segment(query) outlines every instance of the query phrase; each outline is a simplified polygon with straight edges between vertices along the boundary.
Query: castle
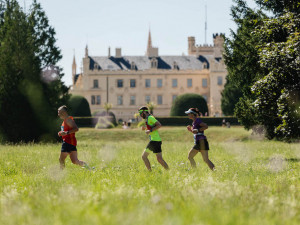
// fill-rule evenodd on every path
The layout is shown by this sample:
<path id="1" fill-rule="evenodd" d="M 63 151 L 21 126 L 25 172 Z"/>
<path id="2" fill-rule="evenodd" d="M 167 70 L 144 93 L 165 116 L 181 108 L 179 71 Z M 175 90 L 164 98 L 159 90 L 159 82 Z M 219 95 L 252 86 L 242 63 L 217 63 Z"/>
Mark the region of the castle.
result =
<path id="1" fill-rule="evenodd" d="M 210 116 L 221 116 L 221 91 L 223 90 L 227 71 L 222 56 L 224 40 L 222 34 L 213 34 L 213 45 L 196 45 L 195 41 L 195 37 L 188 37 L 188 55 L 163 56 L 159 54 L 159 49 L 152 46 L 151 32 L 149 32 L 146 54 L 143 56 L 126 56 L 122 54 L 121 48 L 116 48 L 114 57 L 109 47 L 107 56 L 90 56 L 88 52 L 88 46 L 86 46 L 85 53 L 83 60 L 83 71 L 79 74 L 76 73 L 76 62 L 74 56 L 72 68 L 73 85 L 71 89 L 71 94 L 84 96 L 88 100 L 92 112 L 103 110 L 103 104 L 109 101 L 113 106 L 111 110 L 115 115 L 117 119 L 127 120 L 132 119 L 138 108 L 150 102 L 154 102 L 157 106 L 154 112 L 156 116 L 169 116 L 172 103 L 177 96 L 187 93 L 196 93 L 202 95 L 207 101 Z"/>

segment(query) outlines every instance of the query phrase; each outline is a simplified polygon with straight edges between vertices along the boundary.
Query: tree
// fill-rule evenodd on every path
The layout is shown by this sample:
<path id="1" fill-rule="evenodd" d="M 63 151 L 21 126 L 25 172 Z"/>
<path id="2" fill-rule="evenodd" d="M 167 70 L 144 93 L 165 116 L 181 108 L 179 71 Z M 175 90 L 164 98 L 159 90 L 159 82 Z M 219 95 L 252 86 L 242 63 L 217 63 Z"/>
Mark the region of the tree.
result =
<path id="1" fill-rule="evenodd" d="M 153 114 L 153 110 L 158 106 L 153 102 L 148 102 L 146 106 L 147 106 L 150 112 L 150 114 Z"/>
<path id="2" fill-rule="evenodd" d="M 208 110 L 207 104 L 205 100 L 201 95 L 195 94 L 182 94 L 184 95 L 177 96 L 172 105 L 170 113 L 170 116 L 186 116 L 185 111 L 189 109 L 190 108 L 198 108 L 200 112 L 204 115 Z"/>
<path id="3" fill-rule="evenodd" d="M 109 114 L 109 110 L 112 108 L 112 104 L 110 103 L 108 103 L 106 102 L 103 107 L 105 109 L 107 116 Z"/>
<path id="4" fill-rule="evenodd" d="M 241 89 L 237 86 L 233 84 L 233 83 L 229 81 L 228 77 L 226 77 L 226 83 L 224 87 L 224 89 L 221 94 L 222 94 L 221 105 L 222 111 L 225 115 L 230 116 L 234 115 L 234 111 L 235 107 L 239 100 L 243 95 Z"/>
<path id="5" fill-rule="evenodd" d="M 7 0 L 1 5 L 0 14 L 0 85 L 0 129 L 3 136 L 2 140 L 11 142 L 48 140 L 53 138 L 57 133 L 56 120 L 58 106 L 66 102 L 68 89 L 61 81 L 62 73 L 58 76 L 57 80 L 49 84 L 41 81 L 42 66 L 50 63 L 55 64 L 61 57 L 59 49 L 55 45 L 55 40 L 51 39 L 51 34 L 53 37 L 55 33 L 41 32 L 47 28 L 45 21 L 48 21 L 42 10 L 34 0 L 33 4 L 29 14 L 25 14 L 18 4 L 16 0 Z M 33 23 L 33 19 L 38 22 Z M 43 53 L 46 50 L 47 54 Z"/>
<path id="6" fill-rule="evenodd" d="M 88 101 L 82 96 L 78 96 L 74 95 L 73 97 L 73 94 L 69 100 L 68 104 L 70 108 L 70 115 L 74 116 L 75 117 L 91 117 L 91 113 Z"/>
<path id="7" fill-rule="evenodd" d="M 253 94 L 255 98 L 253 105 L 256 114 L 260 123 L 266 127 L 268 138 L 275 138 L 286 140 L 300 137 L 300 116 L 299 112 L 300 100 L 300 25 L 300 11 L 292 6 L 293 12 L 287 12 L 277 17 L 269 19 L 264 21 L 263 25 L 257 28 L 255 34 L 262 39 L 258 47 L 260 55 L 260 62 L 261 66 L 268 69 L 266 76 L 255 83 L 252 87 Z M 300 9 L 300 3 L 297 8 Z"/>

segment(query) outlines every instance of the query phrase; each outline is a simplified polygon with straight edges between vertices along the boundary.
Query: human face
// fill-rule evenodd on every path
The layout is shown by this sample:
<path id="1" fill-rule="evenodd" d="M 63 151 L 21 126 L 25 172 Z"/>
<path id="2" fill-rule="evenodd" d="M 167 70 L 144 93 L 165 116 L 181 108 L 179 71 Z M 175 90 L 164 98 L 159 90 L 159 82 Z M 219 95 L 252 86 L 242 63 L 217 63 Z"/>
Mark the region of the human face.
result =
<path id="1" fill-rule="evenodd" d="M 146 117 L 146 113 L 147 112 L 143 111 L 141 113 L 140 111 L 140 115 L 144 120 Z"/>
<path id="2" fill-rule="evenodd" d="M 189 113 L 188 116 L 188 118 L 194 120 L 196 116 L 192 113 Z"/>
<path id="3" fill-rule="evenodd" d="M 66 112 L 63 110 L 58 110 L 58 116 L 62 119 L 66 118 L 65 117 Z"/>

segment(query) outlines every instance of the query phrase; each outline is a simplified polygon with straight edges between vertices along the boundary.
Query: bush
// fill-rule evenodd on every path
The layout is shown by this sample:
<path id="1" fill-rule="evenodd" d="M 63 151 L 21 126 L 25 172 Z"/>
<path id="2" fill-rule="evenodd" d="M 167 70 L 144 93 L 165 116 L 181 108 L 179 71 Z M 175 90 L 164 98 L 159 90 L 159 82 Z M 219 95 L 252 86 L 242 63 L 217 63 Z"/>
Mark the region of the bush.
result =
<path id="1" fill-rule="evenodd" d="M 184 94 L 179 96 L 178 96 L 173 103 L 172 106 L 170 113 L 170 116 L 186 116 L 185 111 L 189 109 L 190 108 L 198 108 L 200 112 L 204 115 L 206 113 L 208 113 L 208 109 L 206 101 L 201 95 L 195 94 Z"/>
<path id="2" fill-rule="evenodd" d="M 156 118 L 162 125 L 163 126 L 186 126 L 191 124 L 193 122 L 186 116 L 184 117 L 156 117 Z M 221 126 L 222 124 L 223 119 L 225 119 L 225 121 L 230 123 L 232 125 L 240 125 L 236 117 L 201 117 L 201 120 L 209 126 Z"/>
<path id="3" fill-rule="evenodd" d="M 69 114 L 73 116 L 74 117 L 91 117 L 91 113 L 88 101 L 82 96 L 78 96 L 74 95 L 74 96 L 72 95 L 68 103 L 68 104 L 70 108 Z"/>

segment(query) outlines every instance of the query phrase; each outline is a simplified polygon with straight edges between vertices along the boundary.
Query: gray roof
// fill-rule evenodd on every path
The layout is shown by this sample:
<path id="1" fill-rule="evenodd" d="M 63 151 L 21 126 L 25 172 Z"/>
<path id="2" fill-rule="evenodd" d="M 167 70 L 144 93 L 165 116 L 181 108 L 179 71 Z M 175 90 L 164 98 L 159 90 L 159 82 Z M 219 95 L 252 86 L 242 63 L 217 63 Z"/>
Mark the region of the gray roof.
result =
<path id="1" fill-rule="evenodd" d="M 132 62 L 135 64 L 137 70 L 147 70 L 151 68 L 151 58 L 147 56 L 124 56 L 120 58 L 110 57 L 109 58 L 104 56 L 100 57 L 94 56 L 96 57 L 90 56 L 91 63 L 90 64 L 92 70 L 96 62 L 99 67 L 99 69 L 104 70 L 109 70 L 113 71 L 118 70 L 130 70 Z M 205 56 L 198 56 L 200 57 L 192 56 L 160 56 L 156 57 L 158 64 L 158 69 L 173 69 L 174 65 L 174 61 L 177 65 L 179 70 L 203 70 L 203 63 L 206 62 L 209 69 L 209 57 Z"/>

